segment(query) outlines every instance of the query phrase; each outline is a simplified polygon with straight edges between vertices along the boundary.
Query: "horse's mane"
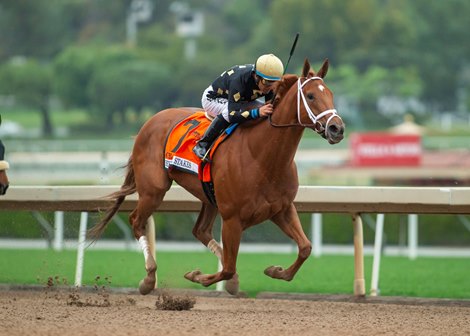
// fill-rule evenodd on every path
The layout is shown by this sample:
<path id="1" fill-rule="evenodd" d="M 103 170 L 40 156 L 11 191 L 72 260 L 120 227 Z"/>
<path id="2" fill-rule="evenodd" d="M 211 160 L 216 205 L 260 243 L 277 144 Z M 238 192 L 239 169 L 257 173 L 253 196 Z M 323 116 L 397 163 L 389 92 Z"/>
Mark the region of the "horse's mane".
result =
<path id="1" fill-rule="evenodd" d="M 281 81 L 278 82 L 276 89 L 276 97 L 273 105 L 275 106 L 283 99 L 285 95 L 296 81 L 297 81 L 298 77 L 298 76 L 291 74 L 287 74 L 282 77 Z"/>

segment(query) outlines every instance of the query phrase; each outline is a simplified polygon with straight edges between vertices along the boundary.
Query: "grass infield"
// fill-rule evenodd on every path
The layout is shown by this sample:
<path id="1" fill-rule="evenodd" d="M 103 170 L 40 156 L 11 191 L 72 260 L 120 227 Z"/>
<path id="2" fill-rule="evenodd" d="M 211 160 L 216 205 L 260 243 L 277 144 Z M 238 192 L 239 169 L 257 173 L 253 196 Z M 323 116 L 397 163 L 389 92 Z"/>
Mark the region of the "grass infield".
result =
<path id="1" fill-rule="evenodd" d="M 319 258 L 309 258 L 292 281 L 288 282 L 272 279 L 262 274 L 265 268 L 272 265 L 289 266 L 296 258 L 296 254 L 241 253 L 238 258 L 238 271 L 240 278 L 240 289 L 252 296 L 264 291 L 302 293 L 333 294 L 351 294 L 353 286 L 354 266 L 353 256 L 323 256 Z M 470 262 L 468 258 L 429 258 L 421 257 L 415 260 L 410 260 L 405 257 L 386 257 L 382 257 L 379 287 L 381 296 L 398 296 L 470 299 Z M 75 276 L 76 251 L 70 250 L 59 252 L 51 250 L 28 250 L 0 249 L 0 284 L 38 284 L 46 286 L 49 278 L 53 279 L 54 283 L 73 285 Z M 139 280 L 145 276 L 143 254 L 135 251 L 108 251 L 86 250 L 82 284 L 91 286 L 96 284 L 112 287 L 126 287 L 137 288 Z M 180 288 L 203 289 L 200 285 L 184 280 L 183 275 L 188 271 L 199 269 L 204 273 L 213 273 L 218 269 L 215 257 L 209 252 L 157 252 L 158 274 L 158 287 L 163 288 Z M 367 294 L 369 293 L 372 262 L 372 257 L 365 257 L 365 277 Z M 208 288 L 215 289 L 215 284 Z"/>

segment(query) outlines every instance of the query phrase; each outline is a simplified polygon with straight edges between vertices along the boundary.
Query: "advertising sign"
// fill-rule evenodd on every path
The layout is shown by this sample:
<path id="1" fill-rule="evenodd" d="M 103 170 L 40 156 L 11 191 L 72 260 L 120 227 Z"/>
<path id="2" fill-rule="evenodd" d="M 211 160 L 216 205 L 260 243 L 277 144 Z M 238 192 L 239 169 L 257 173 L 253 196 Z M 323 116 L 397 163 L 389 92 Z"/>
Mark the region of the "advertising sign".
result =
<path id="1" fill-rule="evenodd" d="M 382 133 L 357 133 L 351 135 L 350 143 L 351 147 L 352 157 L 352 166 L 416 166 L 420 165 L 422 152 L 421 139 L 420 135 L 409 135 Z"/>

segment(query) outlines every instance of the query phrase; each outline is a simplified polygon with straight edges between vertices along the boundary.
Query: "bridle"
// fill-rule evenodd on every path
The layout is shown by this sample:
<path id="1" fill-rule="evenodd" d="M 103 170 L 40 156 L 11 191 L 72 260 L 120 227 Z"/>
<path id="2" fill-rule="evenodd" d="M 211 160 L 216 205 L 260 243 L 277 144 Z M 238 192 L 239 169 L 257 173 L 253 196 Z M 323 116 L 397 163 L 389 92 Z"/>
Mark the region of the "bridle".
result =
<path id="1" fill-rule="evenodd" d="M 281 125 L 273 123 L 271 115 L 269 117 L 270 124 L 274 127 L 309 127 L 313 129 L 318 133 L 322 135 L 327 135 L 328 129 L 329 124 L 334 117 L 338 117 L 341 121 L 342 119 L 337 113 L 337 109 L 328 109 L 316 115 L 312 111 L 309 106 L 305 97 L 305 95 L 302 89 L 306 84 L 312 80 L 319 80 L 323 81 L 322 77 L 315 76 L 315 77 L 306 78 L 306 80 L 302 83 L 300 76 L 297 82 L 297 119 L 298 123 L 283 124 Z M 308 116 L 312 122 L 312 124 L 306 124 L 302 123 L 301 118 L 301 99 Z M 324 126 L 318 121 L 328 115 L 330 115 L 326 122 Z"/>

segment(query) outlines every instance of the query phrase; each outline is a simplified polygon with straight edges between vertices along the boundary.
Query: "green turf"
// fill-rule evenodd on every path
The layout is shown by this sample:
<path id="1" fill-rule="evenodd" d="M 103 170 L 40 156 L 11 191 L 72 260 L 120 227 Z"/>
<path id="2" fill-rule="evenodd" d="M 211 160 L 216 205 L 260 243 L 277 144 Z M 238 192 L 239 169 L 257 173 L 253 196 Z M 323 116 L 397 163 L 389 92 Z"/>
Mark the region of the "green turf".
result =
<path id="1" fill-rule="evenodd" d="M 354 269 L 352 256 L 324 256 L 320 258 L 309 258 L 291 283 L 269 278 L 263 274 L 264 268 L 271 265 L 289 266 L 297 256 L 290 254 L 240 254 L 238 261 L 238 271 L 242 290 L 253 296 L 262 291 L 309 293 L 352 294 Z M 412 261 L 404 257 L 382 257 L 380 284 L 381 295 L 390 296 L 403 296 L 470 299 L 470 261 L 465 258 L 422 258 Z M 55 278 L 55 283 L 64 283 L 73 285 L 75 275 L 76 251 L 70 250 L 59 252 L 48 250 L 19 250 L 1 249 L 0 254 L 0 283 L 15 284 L 46 284 L 49 277 Z M 83 285 L 94 285 L 98 276 L 98 283 L 114 287 L 137 287 L 138 282 L 144 276 L 143 255 L 139 252 L 86 250 L 85 255 L 85 264 L 83 278 Z M 215 272 L 217 267 L 215 257 L 208 252 L 159 252 L 157 256 L 159 287 L 168 288 L 184 288 L 203 289 L 200 285 L 189 282 L 182 277 L 185 272 L 199 268 L 205 273 Z M 365 273 L 367 292 L 369 292 L 372 257 L 365 257 Z M 209 289 L 216 289 L 213 284 Z"/>
<path id="2" fill-rule="evenodd" d="M 6 109 L 2 108 L 0 110 L 3 120 L 10 120 L 18 123 L 25 128 L 33 128 L 40 127 L 41 123 L 42 123 L 41 114 L 37 111 L 29 109 Z M 69 126 L 84 123 L 89 121 L 89 117 L 85 111 L 76 109 L 77 110 L 69 110 L 65 111 L 54 110 L 50 111 L 51 120 L 54 126 Z"/>

